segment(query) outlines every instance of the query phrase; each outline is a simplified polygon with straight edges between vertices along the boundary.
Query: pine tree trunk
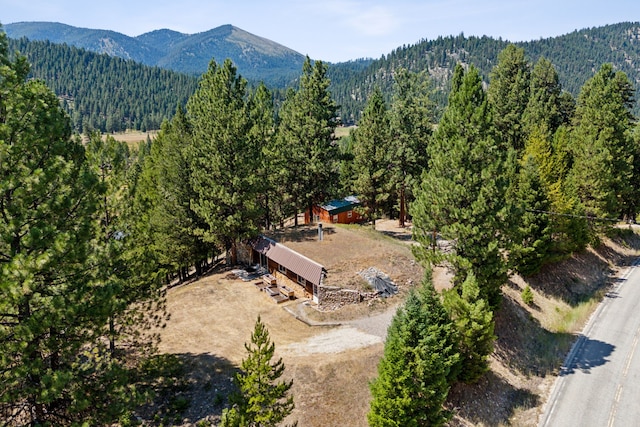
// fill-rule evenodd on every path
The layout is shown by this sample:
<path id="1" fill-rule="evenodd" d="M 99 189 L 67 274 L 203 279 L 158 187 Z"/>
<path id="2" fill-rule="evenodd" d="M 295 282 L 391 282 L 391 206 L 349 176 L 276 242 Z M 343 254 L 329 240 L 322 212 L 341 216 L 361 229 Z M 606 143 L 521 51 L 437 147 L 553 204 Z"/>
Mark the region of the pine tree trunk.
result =
<path id="1" fill-rule="evenodd" d="M 231 265 L 236 265 L 237 263 L 237 245 L 236 241 L 234 241 L 231 243 L 230 254 L 230 259 Z"/>
<path id="2" fill-rule="evenodd" d="M 406 211 L 405 200 L 405 190 L 404 185 L 403 185 L 400 190 L 400 202 L 399 223 L 399 227 L 404 228 L 405 226 Z"/>
<path id="3" fill-rule="evenodd" d="M 270 213 L 269 200 L 269 196 L 268 192 L 269 191 L 265 192 L 265 230 L 269 230 L 271 226 Z"/>
<path id="4" fill-rule="evenodd" d="M 116 336 L 115 329 L 114 318 L 112 314 L 109 318 L 109 346 L 110 354 L 112 359 L 115 358 L 115 334 Z"/>

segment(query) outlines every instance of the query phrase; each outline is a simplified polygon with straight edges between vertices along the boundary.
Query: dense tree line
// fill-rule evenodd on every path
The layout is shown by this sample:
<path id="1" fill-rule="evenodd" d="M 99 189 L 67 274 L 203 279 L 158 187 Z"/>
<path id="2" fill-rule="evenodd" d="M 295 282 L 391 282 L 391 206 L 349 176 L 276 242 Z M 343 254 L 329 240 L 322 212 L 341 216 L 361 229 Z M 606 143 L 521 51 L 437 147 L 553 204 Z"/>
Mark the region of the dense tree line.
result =
<path id="1" fill-rule="evenodd" d="M 149 238 L 149 247 L 161 264 L 184 279 L 193 265 L 198 275 L 213 257 L 225 253 L 232 264 L 236 262 L 238 244 L 242 241 L 254 237 L 264 228 L 271 228 L 300 212 L 334 194 L 338 187 L 339 151 L 333 134 L 337 123 L 335 105 L 328 91 L 327 66 L 321 62 L 312 63 L 308 57 L 304 64 L 298 88 L 289 90 L 276 117 L 273 96 L 263 84 L 251 89 L 229 60 L 220 65 L 212 61 L 208 71 L 203 76 L 195 93 L 189 98 L 185 111 L 180 106 L 171 120 L 165 121 L 159 134 L 150 146 L 143 160 L 139 188 L 135 197 L 145 211 L 146 229 L 142 231 Z"/>
<path id="2" fill-rule="evenodd" d="M 183 105 L 196 88 L 198 77 L 145 66 L 131 61 L 100 55 L 72 47 L 45 42 L 10 39 L 10 51 L 20 50 L 32 64 L 32 76 L 43 79 L 59 97 L 73 120 L 74 128 L 81 133 L 93 130 L 108 132 L 130 129 L 143 130 L 158 129 L 163 120 L 171 117 L 177 104 Z M 445 107 L 456 63 L 475 64 L 485 83 L 489 83 L 491 70 L 498 60 L 498 54 L 508 45 L 507 41 L 485 37 L 467 37 L 462 34 L 456 36 L 441 36 L 434 40 L 424 40 L 414 45 L 404 45 L 377 60 L 363 59 L 329 65 L 327 75 L 332 83 L 330 89 L 339 108 L 338 115 L 342 123 L 355 125 L 360 119 L 369 96 L 376 86 L 380 89 L 386 102 L 392 102 L 395 72 L 400 68 L 413 72 L 428 72 L 435 90 L 432 98 L 438 107 L 435 115 L 440 116 Z M 543 57 L 547 58 L 555 68 L 563 88 L 575 98 L 582 87 L 601 63 L 613 63 L 616 70 L 624 71 L 633 83 L 638 81 L 637 69 L 640 41 L 639 27 L 637 23 L 623 23 L 577 31 L 563 36 L 527 42 L 517 43 L 534 62 Z M 280 77 L 276 75 L 250 76 L 249 85 L 256 88 L 260 80 L 268 83 L 278 110 L 288 88 L 296 85 L 289 72 Z M 640 110 L 640 103 L 634 102 L 632 110 L 636 116 Z"/>

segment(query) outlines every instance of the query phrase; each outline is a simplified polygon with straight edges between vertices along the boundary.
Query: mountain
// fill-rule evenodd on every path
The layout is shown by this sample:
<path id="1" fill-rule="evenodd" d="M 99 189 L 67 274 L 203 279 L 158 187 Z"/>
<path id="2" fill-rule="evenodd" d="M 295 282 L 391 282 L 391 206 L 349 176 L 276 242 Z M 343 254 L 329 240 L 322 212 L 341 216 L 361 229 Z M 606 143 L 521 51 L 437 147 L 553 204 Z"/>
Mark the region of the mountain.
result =
<path id="1" fill-rule="evenodd" d="M 139 62 L 146 65 L 157 66 L 175 71 L 197 75 L 204 73 L 213 58 L 220 64 L 228 57 L 233 61 L 240 74 L 249 80 L 261 80 L 272 86 L 283 86 L 298 76 L 305 58 L 302 54 L 269 40 L 252 34 L 231 25 L 224 25 L 205 32 L 189 35 L 166 29 L 158 30 L 133 37 L 112 31 L 80 28 L 59 23 L 43 22 L 21 22 L 4 25 L 4 30 L 10 38 L 17 39 L 25 37 L 31 40 L 47 40 L 53 43 L 64 44 Z"/>
<path id="2" fill-rule="evenodd" d="M 4 29 L 32 65 L 32 76 L 45 80 L 64 101 L 77 129 L 96 127 L 100 129 L 142 128 L 151 129 L 174 111 L 177 103 L 184 103 L 197 84 L 195 75 L 203 73 L 212 57 L 219 62 L 228 57 L 232 58 L 242 75 L 252 81 L 264 81 L 273 90 L 277 106 L 284 96 L 285 90 L 301 73 L 303 56 L 287 48 L 229 25 L 222 26 L 203 33 L 189 35 L 165 29 L 150 32 L 134 38 L 110 31 L 81 29 L 61 24 L 45 23 L 8 24 Z M 346 124 L 356 123 L 373 88 L 379 85 L 387 100 L 391 100 L 394 71 L 401 67 L 417 72 L 428 72 L 434 86 L 434 98 L 440 109 L 446 105 L 451 76 L 456 63 L 473 64 L 480 70 L 487 85 L 499 53 L 510 43 L 506 40 L 460 34 L 400 47 L 376 60 L 364 59 L 329 65 L 330 90 L 340 109 L 339 113 Z M 625 72 L 636 88 L 640 87 L 640 23 L 627 22 L 600 27 L 583 29 L 561 36 L 519 43 L 533 65 L 541 56 L 550 59 L 558 72 L 563 88 L 576 97 L 584 83 L 605 63 L 612 63 L 614 68 Z M 144 68 L 141 64 L 110 57 L 106 54 L 180 71 L 166 74 Z M 82 44 L 88 50 L 106 52 L 102 56 L 75 47 Z M 23 36 L 34 40 L 46 38 L 49 42 L 38 42 L 15 38 Z M 640 115 L 640 102 L 636 101 L 633 110 L 636 116 Z M 130 82 L 131 88 L 122 90 L 121 81 Z M 144 104 L 132 111 L 128 103 Z M 168 84 L 155 78 L 168 79 L 177 83 Z M 86 85 L 92 92 L 83 91 Z M 87 113 L 90 119 L 86 127 Z"/>
<path id="3" fill-rule="evenodd" d="M 160 59 L 161 55 L 157 49 L 136 39 L 114 31 L 104 30 L 93 30 L 75 27 L 59 23 L 43 22 L 23 22 L 2 26 L 9 38 L 20 38 L 25 37 L 31 40 L 47 40 L 53 43 L 62 44 L 78 47 L 97 53 L 103 53 L 125 59 L 129 59 L 149 65 Z"/>

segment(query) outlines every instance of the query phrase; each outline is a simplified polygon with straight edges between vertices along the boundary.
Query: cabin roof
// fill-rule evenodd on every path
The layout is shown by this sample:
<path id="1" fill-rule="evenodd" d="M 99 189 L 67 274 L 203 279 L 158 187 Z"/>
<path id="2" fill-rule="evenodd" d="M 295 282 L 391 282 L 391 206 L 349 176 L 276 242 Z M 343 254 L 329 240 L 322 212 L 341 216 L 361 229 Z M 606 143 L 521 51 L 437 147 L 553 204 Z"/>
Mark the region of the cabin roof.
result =
<path id="1" fill-rule="evenodd" d="M 313 284 L 320 285 L 323 276 L 326 272 L 325 268 L 320 264 L 289 248 L 267 237 L 261 235 L 250 242 L 253 249 L 298 275 L 302 277 Z"/>
<path id="2" fill-rule="evenodd" d="M 326 210 L 329 214 L 334 215 L 347 211 L 351 210 L 355 207 L 360 205 L 359 199 L 355 196 L 348 196 L 342 199 L 335 199 L 330 201 L 325 204 L 320 206 L 322 209 Z"/>

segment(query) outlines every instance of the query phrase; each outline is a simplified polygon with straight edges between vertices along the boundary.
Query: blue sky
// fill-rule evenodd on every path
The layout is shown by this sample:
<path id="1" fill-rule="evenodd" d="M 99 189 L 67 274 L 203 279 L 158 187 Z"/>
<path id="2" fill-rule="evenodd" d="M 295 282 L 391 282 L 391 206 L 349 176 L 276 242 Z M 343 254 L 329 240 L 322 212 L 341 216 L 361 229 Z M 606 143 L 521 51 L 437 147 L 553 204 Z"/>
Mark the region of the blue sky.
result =
<path id="1" fill-rule="evenodd" d="M 531 40 L 564 34 L 580 29 L 627 21 L 640 21 L 640 1 L 636 0 L 427 0 L 262 0 L 109 0 L 94 2 L 83 0 L 0 0 L 0 23 L 5 24 L 24 21 L 46 21 L 59 22 L 79 27 L 112 30 L 133 36 L 157 29 L 167 28 L 189 34 L 202 32 L 228 23 L 254 34 L 282 44 L 314 59 L 335 62 L 366 57 L 377 58 L 404 44 L 413 44 L 421 40 L 459 34 L 498 37 L 511 41 Z"/>

